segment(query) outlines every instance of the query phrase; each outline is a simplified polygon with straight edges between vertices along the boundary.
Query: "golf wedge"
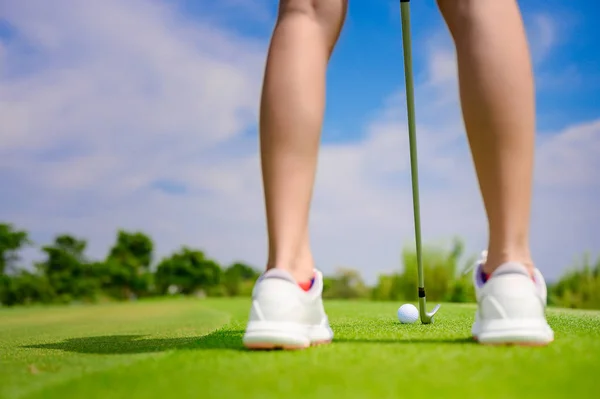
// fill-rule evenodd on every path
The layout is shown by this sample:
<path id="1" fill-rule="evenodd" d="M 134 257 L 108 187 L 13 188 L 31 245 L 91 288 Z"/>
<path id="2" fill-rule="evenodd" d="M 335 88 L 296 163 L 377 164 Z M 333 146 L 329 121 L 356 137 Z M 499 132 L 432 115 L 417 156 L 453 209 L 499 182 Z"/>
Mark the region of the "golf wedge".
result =
<path id="1" fill-rule="evenodd" d="M 441 306 L 437 304 L 431 312 L 427 312 L 423 265 L 422 260 L 421 235 L 420 214 L 420 207 L 416 139 L 414 95 L 414 90 L 412 64 L 411 34 L 410 21 L 410 0 L 400 0 L 402 29 L 402 33 L 404 60 L 404 64 L 406 87 L 406 99 L 408 115 L 409 141 L 413 199 L 415 230 L 416 247 L 418 270 L 418 281 L 419 313 L 422 324 L 429 324 L 433 322 L 434 316 Z"/>

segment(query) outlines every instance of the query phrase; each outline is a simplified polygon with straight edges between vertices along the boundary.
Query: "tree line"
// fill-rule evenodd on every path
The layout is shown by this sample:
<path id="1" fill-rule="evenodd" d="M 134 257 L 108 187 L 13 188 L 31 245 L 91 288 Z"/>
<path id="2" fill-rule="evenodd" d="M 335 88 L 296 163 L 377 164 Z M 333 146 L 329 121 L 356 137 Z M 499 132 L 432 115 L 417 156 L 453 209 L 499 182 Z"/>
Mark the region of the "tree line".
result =
<path id="1" fill-rule="evenodd" d="M 68 234 L 57 235 L 52 244 L 39 247 L 45 259 L 25 268 L 19 255 L 25 247 L 34 246 L 27 231 L 19 229 L 8 223 L 0 223 L 0 304 L 5 306 L 24 305 L 38 303 L 48 304 L 81 302 L 90 303 L 106 300 L 129 300 L 148 297 L 181 295 L 188 296 L 250 296 L 254 283 L 260 274 L 259 270 L 240 261 L 224 266 L 207 256 L 203 251 L 185 246 L 156 262 L 153 255 L 154 243 L 144 232 L 119 230 L 114 243 L 103 260 L 89 259 L 85 254 L 87 241 Z M 340 268 L 333 274 L 324 278 L 324 297 L 330 299 L 355 299 L 389 301 L 417 301 L 417 261 L 414 249 L 407 247 L 400 253 L 404 271 L 388 274 L 381 274 L 375 286 L 368 286 L 358 271 L 350 268 Z M 456 239 L 450 249 L 424 246 L 423 261 L 428 297 L 431 301 L 470 302 L 475 300 L 469 269 L 477 259 L 471 258 L 461 263 L 464 247 L 462 240 Z M 588 256 L 584 257 L 582 263 L 573 267 L 557 282 L 549 286 L 549 301 L 551 305 L 575 308 L 600 308 L 600 257 L 593 266 Z"/>

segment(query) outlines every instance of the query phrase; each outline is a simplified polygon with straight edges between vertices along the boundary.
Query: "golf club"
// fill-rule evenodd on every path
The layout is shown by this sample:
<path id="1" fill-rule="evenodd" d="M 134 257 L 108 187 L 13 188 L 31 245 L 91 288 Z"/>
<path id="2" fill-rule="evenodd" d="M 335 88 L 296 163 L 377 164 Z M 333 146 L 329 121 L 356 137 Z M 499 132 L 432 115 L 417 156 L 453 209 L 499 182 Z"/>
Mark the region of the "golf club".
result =
<path id="1" fill-rule="evenodd" d="M 420 319 L 423 324 L 429 324 L 433 322 L 433 317 L 440 307 L 440 304 L 436 305 L 432 312 L 427 312 L 424 279 L 424 274 L 422 260 L 419 189 L 418 180 L 418 169 L 415 126 L 414 93 L 412 65 L 411 33 L 410 24 L 410 0 L 400 0 L 402 28 L 402 36 L 403 44 L 405 77 L 406 85 L 406 97 L 408 116 L 409 140 L 411 168 L 413 200 L 415 229 L 416 247 L 418 270 L 418 290 Z"/>

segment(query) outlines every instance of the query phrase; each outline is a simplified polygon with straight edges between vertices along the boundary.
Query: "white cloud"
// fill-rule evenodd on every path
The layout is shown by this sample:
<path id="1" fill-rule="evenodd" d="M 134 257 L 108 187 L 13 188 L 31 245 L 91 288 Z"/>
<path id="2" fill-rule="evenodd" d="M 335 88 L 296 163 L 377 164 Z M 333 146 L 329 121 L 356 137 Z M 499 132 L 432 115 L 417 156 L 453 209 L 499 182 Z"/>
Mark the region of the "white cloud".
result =
<path id="1" fill-rule="evenodd" d="M 434 85 L 438 85 L 444 83 L 456 81 L 457 71 L 457 66 L 454 52 L 448 48 L 442 49 L 436 48 L 431 54 L 428 65 L 429 69 L 430 83 Z"/>
<path id="2" fill-rule="evenodd" d="M 5 59 L 9 69 L 21 67 L 11 57 L 23 58 L 28 46 L 35 46 L 43 63 L 33 73 L 2 82 L 3 100 L 11 105 L 5 111 L 1 147 L 6 150 L 36 147 L 40 148 L 82 141 L 94 150 L 104 150 L 108 147 L 114 152 L 133 152 L 156 153 L 164 141 L 178 145 L 179 154 L 189 155 L 212 144 L 238 135 L 254 120 L 259 85 L 255 77 L 262 67 L 262 43 L 245 42 L 213 27 L 193 25 L 165 6 L 152 2 L 96 2 L 92 4 L 67 1 L 7 6 L 7 18 L 24 37 L 7 45 L 11 56 Z"/>
<path id="3" fill-rule="evenodd" d="M 531 16 L 530 23 L 527 24 L 528 30 L 528 36 L 534 61 L 541 62 L 550 52 L 552 48 L 557 42 L 556 23 L 550 15 L 546 14 L 535 14 Z"/>
<path id="4" fill-rule="evenodd" d="M 545 186 L 553 187 L 558 186 L 568 189 L 583 189 L 597 185 L 600 181 L 598 173 L 600 169 L 600 119 L 593 121 L 576 125 L 569 127 L 559 134 L 543 139 L 539 145 L 540 153 L 538 161 L 539 168 L 542 172 L 538 181 Z"/>
<path id="5" fill-rule="evenodd" d="M 20 35 L 2 44 L 0 94 L 0 182 L 11 191 L 0 200 L 1 217 L 33 231 L 40 238 L 49 239 L 51 234 L 67 231 L 90 239 L 90 255 L 103 256 L 114 238 L 116 228 L 141 229 L 154 236 L 159 257 L 184 244 L 199 246 L 224 263 L 241 259 L 262 267 L 266 249 L 264 212 L 256 136 L 247 132 L 254 129 L 266 41 L 250 41 L 212 24 L 192 22 L 166 3 L 140 1 L 110 1 L 85 3 L 62 0 L 53 2 L 12 3 L 1 12 Z M 367 124 L 365 138 L 357 142 L 322 146 L 311 223 L 315 255 L 320 267 L 329 272 L 339 265 L 359 268 L 371 282 L 377 272 L 399 268 L 400 248 L 413 239 L 413 219 L 405 104 L 402 91 L 390 95 L 379 114 Z M 431 44 L 427 73 L 417 86 L 418 143 L 424 241 L 428 242 L 458 235 L 466 237 L 469 251 L 479 251 L 486 243 L 486 224 L 460 116 L 453 51 L 447 45 Z M 596 122 L 559 132 L 539 142 L 533 227 L 533 244 L 536 255 L 553 276 L 576 255 L 596 244 L 588 237 L 600 218 L 587 191 L 597 166 L 600 125 Z M 171 195 L 151 188 L 156 180 L 176 181 L 187 188 L 183 194 Z M 567 219 L 564 212 L 574 203 L 578 204 Z M 579 176 L 574 186 L 569 171 Z M 546 47 L 550 39 L 540 41 Z"/>

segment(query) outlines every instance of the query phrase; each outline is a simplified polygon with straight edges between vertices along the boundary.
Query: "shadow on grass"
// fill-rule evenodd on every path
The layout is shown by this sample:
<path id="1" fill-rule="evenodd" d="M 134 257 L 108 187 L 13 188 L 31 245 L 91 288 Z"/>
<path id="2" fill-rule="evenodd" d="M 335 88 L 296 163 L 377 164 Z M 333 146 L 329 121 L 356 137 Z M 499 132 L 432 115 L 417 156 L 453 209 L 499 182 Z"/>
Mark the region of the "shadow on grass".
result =
<path id="1" fill-rule="evenodd" d="M 242 344 L 243 330 L 219 330 L 204 336 L 176 338 L 146 338 L 142 335 L 121 335 L 84 337 L 67 339 L 61 342 L 54 343 L 22 346 L 26 348 L 46 349 L 89 354 L 131 354 L 161 352 L 176 350 L 206 350 L 210 349 L 233 350 L 245 350 Z"/>
<path id="2" fill-rule="evenodd" d="M 24 348 L 37 349 L 60 350 L 68 352 L 91 354 L 133 354 L 162 352 L 176 350 L 224 350 L 247 351 L 242 342 L 243 330 L 218 330 L 207 335 L 199 337 L 169 338 L 146 338 L 142 335 L 120 335 L 73 338 L 54 343 L 22 346 Z M 471 338 L 441 339 L 414 339 L 408 338 L 391 339 L 347 338 L 335 338 L 333 343 L 352 344 L 466 344 L 473 342 Z"/>

